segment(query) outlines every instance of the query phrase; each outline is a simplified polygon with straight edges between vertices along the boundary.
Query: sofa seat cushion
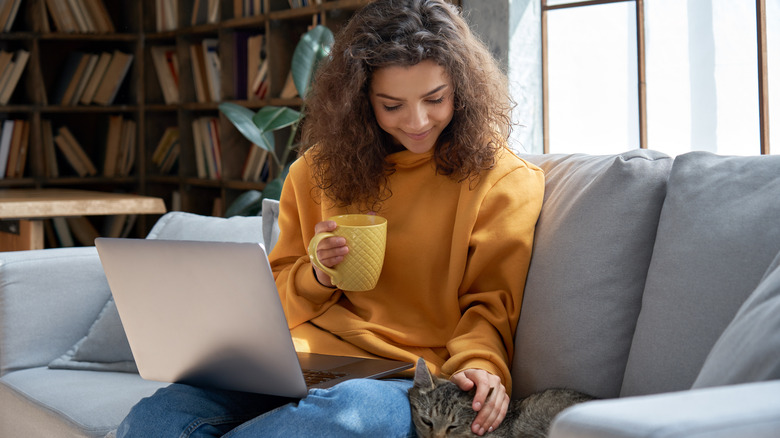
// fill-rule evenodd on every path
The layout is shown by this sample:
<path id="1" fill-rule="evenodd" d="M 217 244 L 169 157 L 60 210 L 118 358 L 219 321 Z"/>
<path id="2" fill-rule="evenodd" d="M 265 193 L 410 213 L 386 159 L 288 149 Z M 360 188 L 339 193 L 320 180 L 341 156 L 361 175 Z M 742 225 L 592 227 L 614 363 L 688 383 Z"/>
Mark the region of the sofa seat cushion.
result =
<path id="1" fill-rule="evenodd" d="M 621 394 L 625 396 L 647 394 L 688 389 L 694 382 L 709 352 L 746 299 L 759 283 L 769 265 L 780 250 L 780 156 L 755 156 L 749 157 L 719 156 L 702 151 L 676 156 L 670 177 L 638 321 Z"/>
<path id="2" fill-rule="evenodd" d="M 546 178 L 544 202 L 537 225 L 533 252 L 516 337 L 513 366 L 514 396 L 518 398 L 549 387 L 567 387 L 584 391 L 603 398 L 618 396 L 641 301 L 641 297 L 672 159 L 659 152 L 636 150 L 619 155 L 606 156 L 566 155 L 522 156 L 544 170 Z"/>
<path id="3" fill-rule="evenodd" d="M 760 284 L 744 303 L 735 317 L 720 337 L 709 354 L 693 386 L 695 388 L 744 383 L 769 380 L 780 380 L 780 254 L 778 254 Z"/>
<path id="4" fill-rule="evenodd" d="M 137 374 L 65 370 L 54 370 L 46 368 L 33 368 L 10 373 L 0 378 L 0 436 L 7 437 L 40 436 L 55 437 L 102 437 L 117 426 L 137 402 L 167 384 L 143 380 Z"/>

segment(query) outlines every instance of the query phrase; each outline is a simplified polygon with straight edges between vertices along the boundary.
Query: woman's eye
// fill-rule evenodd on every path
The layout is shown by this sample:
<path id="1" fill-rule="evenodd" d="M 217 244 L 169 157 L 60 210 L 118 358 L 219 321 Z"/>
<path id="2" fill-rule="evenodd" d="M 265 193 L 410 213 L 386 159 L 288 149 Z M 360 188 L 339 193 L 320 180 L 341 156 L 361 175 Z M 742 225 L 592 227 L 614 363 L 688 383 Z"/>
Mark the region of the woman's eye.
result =
<path id="1" fill-rule="evenodd" d="M 391 106 L 383 105 L 384 109 L 389 112 L 392 111 L 398 110 L 400 107 L 400 105 Z"/>
<path id="2" fill-rule="evenodd" d="M 444 96 L 441 97 L 437 99 L 431 100 L 427 101 L 432 104 L 439 104 L 443 102 L 444 98 Z"/>

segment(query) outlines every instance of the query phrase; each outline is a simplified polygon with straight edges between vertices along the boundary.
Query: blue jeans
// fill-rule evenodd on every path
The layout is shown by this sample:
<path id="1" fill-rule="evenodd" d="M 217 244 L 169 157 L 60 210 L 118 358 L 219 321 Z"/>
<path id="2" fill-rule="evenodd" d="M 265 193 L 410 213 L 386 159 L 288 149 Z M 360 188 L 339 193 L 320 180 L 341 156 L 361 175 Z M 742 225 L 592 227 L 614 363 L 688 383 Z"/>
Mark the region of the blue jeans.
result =
<path id="1" fill-rule="evenodd" d="M 117 438 L 148 437 L 216 437 L 223 436 L 232 438 L 283 437 L 415 437 L 408 400 L 408 391 L 413 381 L 405 379 L 372 380 L 357 379 L 339 384 L 329 389 L 312 389 L 304 399 L 298 400 L 255 394 L 199 388 L 180 384 L 173 384 L 140 401 L 133 409 L 118 428 Z"/>

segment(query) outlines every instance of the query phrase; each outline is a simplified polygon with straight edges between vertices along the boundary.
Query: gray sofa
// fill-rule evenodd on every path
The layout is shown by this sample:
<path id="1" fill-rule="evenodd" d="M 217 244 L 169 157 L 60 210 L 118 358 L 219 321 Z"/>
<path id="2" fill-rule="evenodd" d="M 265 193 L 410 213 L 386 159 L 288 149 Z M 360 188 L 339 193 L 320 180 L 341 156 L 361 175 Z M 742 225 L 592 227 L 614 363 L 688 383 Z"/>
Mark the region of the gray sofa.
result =
<path id="1" fill-rule="evenodd" d="M 516 339 L 513 367 L 513 396 L 520 397 L 547 387 L 568 387 L 585 391 L 604 399 L 576 406 L 562 413 L 553 424 L 551 437 L 780 437 L 780 157 L 726 157 L 703 153 L 684 154 L 674 159 L 650 150 L 607 156 L 569 155 L 524 156 L 546 170 L 546 191 Z M 102 436 L 113 429 L 135 402 L 163 384 L 139 379 L 94 248 L 71 248 L 0 254 L 0 437 Z M 163 215 L 148 238 L 264 241 L 268 248 L 274 244 L 276 204 L 266 201 L 262 217 L 221 219 L 178 213 Z"/>

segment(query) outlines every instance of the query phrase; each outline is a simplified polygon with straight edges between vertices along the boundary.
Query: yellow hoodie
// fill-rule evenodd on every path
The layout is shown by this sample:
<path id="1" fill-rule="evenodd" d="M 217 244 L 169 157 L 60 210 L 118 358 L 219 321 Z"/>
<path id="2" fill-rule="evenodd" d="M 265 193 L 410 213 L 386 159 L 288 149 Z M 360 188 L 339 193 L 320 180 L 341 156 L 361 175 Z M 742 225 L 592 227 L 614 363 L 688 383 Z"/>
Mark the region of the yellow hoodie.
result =
<path id="1" fill-rule="evenodd" d="M 357 212 L 355 208 L 333 208 L 328 199 L 313 199 L 313 180 L 305 157 L 292 165 L 280 199 L 279 239 L 269 257 L 297 350 L 368 357 L 376 356 L 412 362 L 422 356 L 436 372 L 448 376 L 468 368 L 483 369 L 501 378 L 509 393 L 511 389 L 510 362 L 513 355 L 513 341 L 531 254 L 534 229 L 542 204 L 544 185 L 544 172 L 504 149 L 493 169 L 482 173 L 478 181 L 459 183 L 436 172 L 432 152 L 420 154 L 402 150 L 387 157 L 397 170 L 388 178 L 392 196 L 382 203 L 377 213 L 388 220 L 385 261 L 379 281 L 374 291 L 348 292 L 322 286 L 316 281 L 307 252 L 308 243 L 313 236 L 315 224 L 334 215 Z"/>

